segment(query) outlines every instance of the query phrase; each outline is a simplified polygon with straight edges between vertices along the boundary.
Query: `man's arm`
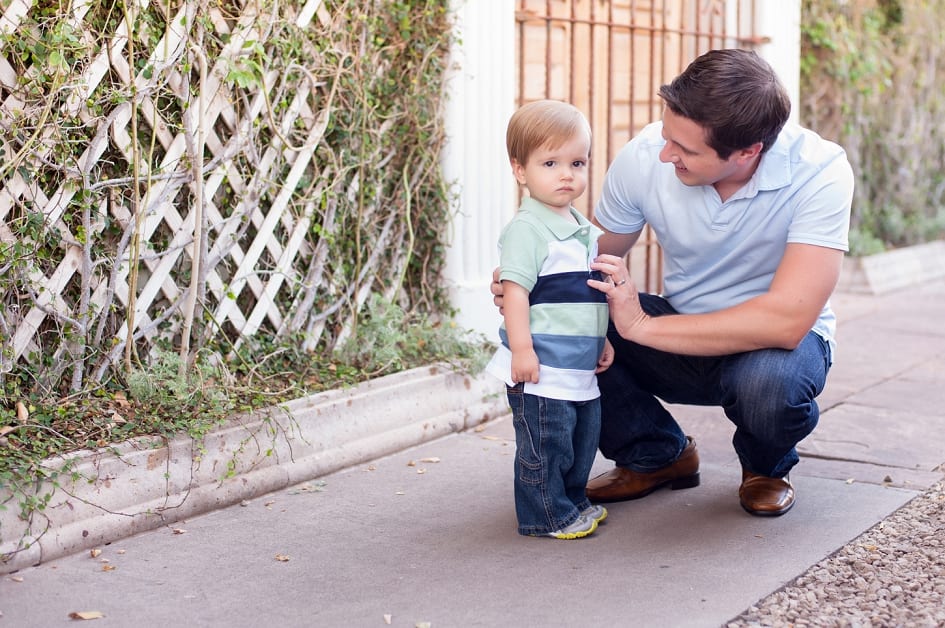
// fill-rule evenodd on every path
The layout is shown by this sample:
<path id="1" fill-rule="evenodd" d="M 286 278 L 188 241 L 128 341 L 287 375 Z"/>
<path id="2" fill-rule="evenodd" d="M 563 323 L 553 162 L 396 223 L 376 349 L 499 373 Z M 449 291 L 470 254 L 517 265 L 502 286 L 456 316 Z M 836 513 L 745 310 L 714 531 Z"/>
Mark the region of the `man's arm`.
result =
<path id="1" fill-rule="evenodd" d="M 601 254 L 609 254 L 619 256 L 624 256 L 638 239 L 641 231 L 627 234 L 620 234 L 612 232 L 601 226 L 596 217 L 592 217 L 591 222 L 602 230 L 603 234 L 598 240 L 598 249 Z"/>
<path id="2" fill-rule="evenodd" d="M 794 349 L 812 328 L 838 281 L 843 257 L 843 251 L 808 244 L 788 243 L 768 292 L 731 307 L 711 313 L 651 317 L 642 312 L 633 282 L 607 291 L 611 307 L 611 316 L 618 331 L 624 338 L 656 349 L 680 354 L 714 356 L 766 348 Z M 620 272 L 619 264 L 622 260 L 613 260 L 592 266 L 606 273 Z"/>

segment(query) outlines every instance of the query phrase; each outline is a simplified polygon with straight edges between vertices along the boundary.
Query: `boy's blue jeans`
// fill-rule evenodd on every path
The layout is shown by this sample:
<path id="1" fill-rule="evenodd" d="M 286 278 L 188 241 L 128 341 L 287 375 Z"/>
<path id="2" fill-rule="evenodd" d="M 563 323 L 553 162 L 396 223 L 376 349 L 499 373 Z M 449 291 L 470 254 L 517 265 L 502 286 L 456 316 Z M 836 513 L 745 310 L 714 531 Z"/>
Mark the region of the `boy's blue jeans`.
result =
<path id="1" fill-rule="evenodd" d="M 615 350 L 615 363 L 598 377 L 602 410 L 600 450 L 620 467 L 640 472 L 650 472 L 672 464 L 686 445 L 686 437 L 678 424 L 657 398 L 669 403 L 722 407 L 726 415 L 736 427 L 732 443 L 743 467 L 754 473 L 771 477 L 784 477 L 799 460 L 795 445 L 812 432 L 818 422 L 819 410 L 815 397 L 823 390 L 831 359 L 829 346 L 820 336 L 811 331 L 795 350 L 765 349 L 718 357 L 696 357 L 666 353 L 623 340 L 611 325 L 608 336 Z M 640 293 L 641 304 L 647 313 L 655 316 L 676 313 L 666 300 L 656 296 Z"/>
<path id="2" fill-rule="evenodd" d="M 512 414 L 516 437 L 516 449 L 514 495 L 519 533 L 523 535 L 540 535 L 564 528 L 576 520 L 580 512 L 591 505 L 585 494 L 585 488 L 597 451 L 600 429 L 600 399 L 581 402 L 557 400 L 524 393 L 522 383 L 506 389 Z"/>

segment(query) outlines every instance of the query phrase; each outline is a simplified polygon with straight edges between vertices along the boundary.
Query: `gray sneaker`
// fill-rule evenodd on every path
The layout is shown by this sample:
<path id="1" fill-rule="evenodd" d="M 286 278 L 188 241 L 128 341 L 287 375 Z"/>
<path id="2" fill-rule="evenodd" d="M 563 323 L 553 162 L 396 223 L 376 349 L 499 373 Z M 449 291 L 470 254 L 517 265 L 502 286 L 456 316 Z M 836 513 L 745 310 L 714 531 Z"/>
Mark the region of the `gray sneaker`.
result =
<path id="1" fill-rule="evenodd" d="M 589 535 L 595 531 L 598 525 L 597 520 L 593 519 L 581 514 L 576 521 L 564 528 L 537 536 L 544 536 L 558 539 L 567 540 L 581 538 Z"/>
<path id="2" fill-rule="evenodd" d="M 607 518 L 608 512 L 605 507 L 598 505 L 591 505 L 580 513 L 583 516 L 593 520 L 600 524 Z"/>

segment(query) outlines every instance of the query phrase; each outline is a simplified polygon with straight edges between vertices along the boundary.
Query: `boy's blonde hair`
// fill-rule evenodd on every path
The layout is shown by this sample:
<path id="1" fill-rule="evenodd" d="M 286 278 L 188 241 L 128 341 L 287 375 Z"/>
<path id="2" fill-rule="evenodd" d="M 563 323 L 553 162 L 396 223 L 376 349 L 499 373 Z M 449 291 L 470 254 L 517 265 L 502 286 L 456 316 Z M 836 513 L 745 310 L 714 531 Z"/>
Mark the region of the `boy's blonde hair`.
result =
<path id="1" fill-rule="evenodd" d="M 559 147 L 577 134 L 582 132 L 591 138 L 591 129 L 586 117 L 574 106 L 564 102 L 552 100 L 540 100 L 524 105 L 515 112 L 509 121 L 506 137 L 508 155 L 511 162 L 525 164 L 531 152 L 546 145 L 552 149 Z"/>

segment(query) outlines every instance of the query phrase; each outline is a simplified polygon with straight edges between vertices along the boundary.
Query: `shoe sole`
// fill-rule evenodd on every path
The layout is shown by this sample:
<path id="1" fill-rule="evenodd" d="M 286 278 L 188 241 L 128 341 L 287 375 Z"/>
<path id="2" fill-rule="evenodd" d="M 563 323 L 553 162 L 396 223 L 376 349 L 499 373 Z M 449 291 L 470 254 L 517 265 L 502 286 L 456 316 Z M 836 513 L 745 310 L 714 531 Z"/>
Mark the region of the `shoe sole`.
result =
<path id="1" fill-rule="evenodd" d="M 610 497 L 589 496 L 594 502 L 603 503 L 613 503 L 638 499 L 642 498 L 660 489 L 668 486 L 672 490 L 680 490 L 698 487 L 701 483 L 699 472 L 695 474 L 669 480 L 656 484 L 642 492 L 631 495 Z"/>
<path id="2" fill-rule="evenodd" d="M 542 535 L 544 536 L 560 540 L 571 540 L 586 537 L 593 533 L 598 527 L 598 521 L 592 518 L 593 525 L 588 530 L 570 533 L 550 534 Z"/>
<path id="3" fill-rule="evenodd" d="M 742 508 L 748 513 L 755 516 L 764 517 L 777 517 L 785 514 L 793 508 L 795 502 L 793 501 L 786 507 L 780 510 L 758 510 L 749 508 L 743 503 L 741 503 Z"/>

